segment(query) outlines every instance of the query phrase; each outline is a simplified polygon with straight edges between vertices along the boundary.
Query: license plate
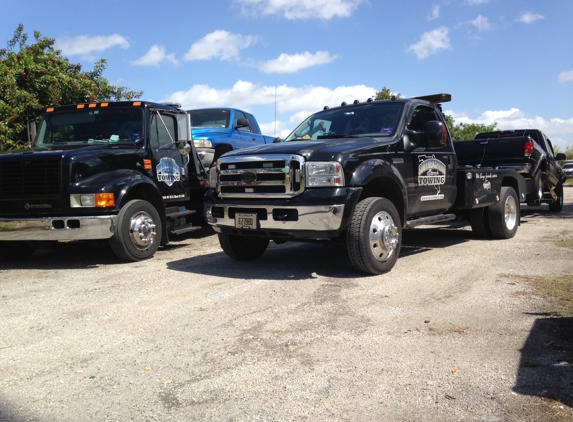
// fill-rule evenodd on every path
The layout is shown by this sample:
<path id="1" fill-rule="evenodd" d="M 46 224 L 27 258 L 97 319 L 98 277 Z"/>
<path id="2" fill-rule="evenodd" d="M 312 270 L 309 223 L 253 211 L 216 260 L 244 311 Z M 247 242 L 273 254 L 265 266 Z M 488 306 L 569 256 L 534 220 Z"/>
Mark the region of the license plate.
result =
<path id="1" fill-rule="evenodd" d="M 257 213 L 250 214 L 242 213 L 235 213 L 235 227 L 239 229 L 257 229 Z"/>

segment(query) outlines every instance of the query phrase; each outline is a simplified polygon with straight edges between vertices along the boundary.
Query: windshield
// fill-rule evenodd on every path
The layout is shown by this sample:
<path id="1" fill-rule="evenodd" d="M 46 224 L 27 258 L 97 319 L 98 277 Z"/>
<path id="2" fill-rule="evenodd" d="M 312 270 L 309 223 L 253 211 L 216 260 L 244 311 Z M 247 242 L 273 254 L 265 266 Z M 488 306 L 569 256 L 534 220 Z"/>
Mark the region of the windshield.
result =
<path id="1" fill-rule="evenodd" d="M 300 140 L 317 140 L 329 138 L 354 137 L 389 137 L 394 135 L 403 107 L 403 103 L 389 102 L 373 102 L 352 106 L 339 107 L 335 109 L 322 111 L 311 116 L 304 121 L 286 138 L 284 142 Z"/>
<path id="2" fill-rule="evenodd" d="M 221 110 L 190 110 L 189 112 L 191 116 L 191 123 L 192 127 L 209 127 L 228 128 L 229 126 L 230 110 L 219 109 Z"/>
<path id="3" fill-rule="evenodd" d="M 134 107 L 126 109 L 107 109 L 87 110 L 81 109 L 69 112 L 46 114 L 41 123 L 36 142 L 37 147 L 51 147 L 65 145 L 80 145 L 100 143 L 113 143 L 126 142 L 133 143 L 139 141 L 142 137 L 143 123 L 143 109 Z"/>

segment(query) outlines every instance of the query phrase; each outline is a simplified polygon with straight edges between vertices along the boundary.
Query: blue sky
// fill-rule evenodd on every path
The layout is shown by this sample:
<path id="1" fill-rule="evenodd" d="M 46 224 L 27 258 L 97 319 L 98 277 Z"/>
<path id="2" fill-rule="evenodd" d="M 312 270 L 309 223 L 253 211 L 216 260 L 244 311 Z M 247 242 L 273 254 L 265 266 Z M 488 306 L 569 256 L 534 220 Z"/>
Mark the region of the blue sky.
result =
<path id="1" fill-rule="evenodd" d="M 102 0 L 90 2 L 75 0 L 0 0 L 0 46 L 5 45 L 21 22 L 32 41 L 34 31 L 56 39 L 56 46 L 71 62 L 82 64 L 84 70 L 91 70 L 98 59 L 105 58 L 109 64 L 104 76 L 113 84 L 144 92 L 142 99 L 156 101 L 178 101 L 187 109 L 211 106 L 234 106 L 253 112 L 267 135 L 286 136 L 302 119 L 326 105 L 333 106 L 356 99 L 364 101 L 385 86 L 406 97 L 446 92 L 452 94 L 452 102 L 444 105 L 444 110 L 458 122 L 497 123 L 501 129 L 540 128 L 563 150 L 573 142 L 573 0 L 435 0 L 228 0 L 194 1 Z"/>

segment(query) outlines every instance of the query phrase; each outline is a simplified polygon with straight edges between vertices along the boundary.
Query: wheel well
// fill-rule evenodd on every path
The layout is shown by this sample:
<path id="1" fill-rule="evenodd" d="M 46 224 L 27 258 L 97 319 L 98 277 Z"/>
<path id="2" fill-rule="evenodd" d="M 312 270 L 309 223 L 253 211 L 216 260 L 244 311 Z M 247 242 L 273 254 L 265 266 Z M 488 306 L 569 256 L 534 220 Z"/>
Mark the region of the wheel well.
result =
<path id="1" fill-rule="evenodd" d="M 215 163 L 219 157 L 225 153 L 233 150 L 232 146 L 228 144 L 219 144 L 215 146 L 215 152 L 213 160 L 214 164 Z"/>
<path id="2" fill-rule="evenodd" d="M 502 181 L 502 186 L 511 187 L 515 190 L 519 197 L 520 194 L 519 189 L 518 181 L 511 177 L 505 177 Z"/>
<path id="3" fill-rule="evenodd" d="M 404 225 L 405 213 L 404 215 L 405 207 L 404 200 L 401 189 L 395 181 L 387 177 L 383 177 L 372 180 L 364 186 L 360 197 L 360 201 L 370 197 L 382 197 L 391 201 L 396 208 L 400 216 L 402 226 Z"/>

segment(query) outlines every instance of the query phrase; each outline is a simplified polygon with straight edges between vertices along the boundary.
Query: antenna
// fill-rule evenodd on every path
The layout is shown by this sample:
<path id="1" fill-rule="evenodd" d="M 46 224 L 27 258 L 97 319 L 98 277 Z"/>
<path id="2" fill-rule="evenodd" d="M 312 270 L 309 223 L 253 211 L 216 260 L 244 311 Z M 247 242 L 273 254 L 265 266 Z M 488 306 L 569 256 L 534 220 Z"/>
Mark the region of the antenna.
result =
<path id="1" fill-rule="evenodd" d="M 275 85 L 275 104 L 274 127 L 274 137 L 278 136 L 277 135 L 277 97 L 277 88 Z"/>

